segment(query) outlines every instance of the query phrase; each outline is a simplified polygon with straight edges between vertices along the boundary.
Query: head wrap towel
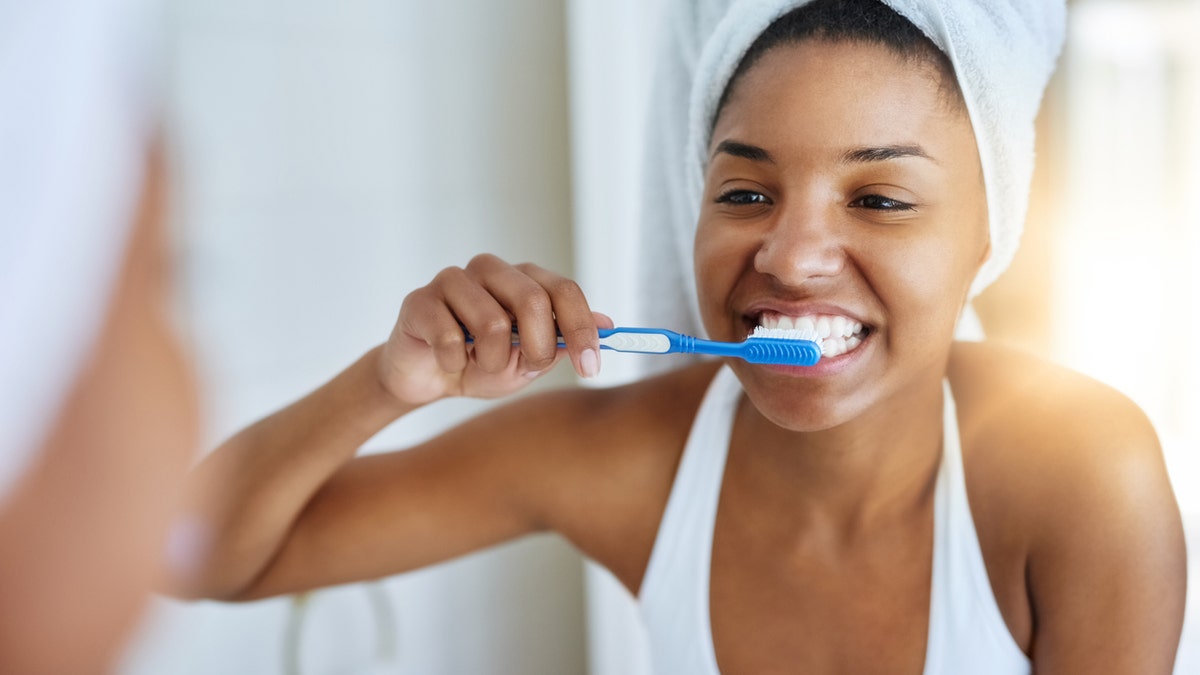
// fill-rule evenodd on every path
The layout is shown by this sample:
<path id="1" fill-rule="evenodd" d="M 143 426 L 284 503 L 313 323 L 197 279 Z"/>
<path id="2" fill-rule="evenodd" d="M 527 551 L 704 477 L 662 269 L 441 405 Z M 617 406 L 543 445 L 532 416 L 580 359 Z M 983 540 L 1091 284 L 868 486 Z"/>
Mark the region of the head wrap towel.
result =
<path id="1" fill-rule="evenodd" d="M 692 247 L 699 211 L 710 131 L 718 101 L 743 55 L 770 23 L 811 0 L 678 0 L 669 15 L 667 44 L 658 67 L 647 128 L 647 161 L 642 213 L 641 279 L 647 294 L 639 311 L 639 319 L 701 332 L 693 275 Z M 993 282 L 1012 261 L 1023 228 L 1034 161 L 1034 118 L 1065 37 L 1066 9 L 1062 0 L 882 0 L 910 21 L 947 55 L 954 68 L 976 136 L 987 195 L 991 254 L 971 286 L 972 298 Z"/>

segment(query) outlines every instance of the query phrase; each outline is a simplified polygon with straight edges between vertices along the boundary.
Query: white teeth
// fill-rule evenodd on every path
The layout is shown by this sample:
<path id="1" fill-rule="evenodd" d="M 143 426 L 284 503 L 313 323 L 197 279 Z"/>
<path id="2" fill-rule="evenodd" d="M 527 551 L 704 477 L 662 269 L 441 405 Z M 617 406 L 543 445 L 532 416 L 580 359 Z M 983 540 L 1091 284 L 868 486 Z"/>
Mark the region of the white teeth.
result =
<path id="1" fill-rule="evenodd" d="M 831 328 L 831 336 L 839 336 L 844 337 L 852 334 L 846 331 L 851 322 L 846 317 L 840 316 L 835 316 L 830 320 Z"/>
<path id="2" fill-rule="evenodd" d="M 834 337 L 822 341 L 822 352 L 823 358 L 832 358 L 840 356 L 857 348 L 862 342 L 862 338 L 856 335 L 848 338 Z"/>
<path id="3" fill-rule="evenodd" d="M 864 327 L 862 323 L 842 315 L 810 315 L 795 317 L 771 313 L 767 313 L 760 316 L 759 324 L 765 330 L 791 330 L 807 332 L 818 336 L 822 341 L 822 350 L 824 358 L 833 358 L 855 349 L 862 343 Z"/>
<path id="4" fill-rule="evenodd" d="M 815 327 L 818 336 L 824 339 L 831 337 L 831 323 L 828 317 L 821 317 L 816 320 Z"/>
<path id="5" fill-rule="evenodd" d="M 822 341 L 822 355 L 828 357 L 832 357 L 840 355 L 846 352 L 846 341 L 840 337 L 832 337 Z"/>

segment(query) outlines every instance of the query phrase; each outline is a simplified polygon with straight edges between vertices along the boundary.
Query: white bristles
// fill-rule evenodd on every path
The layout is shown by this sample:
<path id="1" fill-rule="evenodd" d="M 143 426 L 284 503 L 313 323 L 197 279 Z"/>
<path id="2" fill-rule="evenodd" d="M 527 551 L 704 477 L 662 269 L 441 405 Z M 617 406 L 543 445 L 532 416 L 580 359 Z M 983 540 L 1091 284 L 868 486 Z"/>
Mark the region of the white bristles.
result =
<path id="1" fill-rule="evenodd" d="M 820 347 L 823 341 L 814 330 L 772 328 L 766 328 L 762 326 L 757 326 L 747 339 L 754 339 L 763 338 L 789 340 L 804 340 L 814 342 Z"/>

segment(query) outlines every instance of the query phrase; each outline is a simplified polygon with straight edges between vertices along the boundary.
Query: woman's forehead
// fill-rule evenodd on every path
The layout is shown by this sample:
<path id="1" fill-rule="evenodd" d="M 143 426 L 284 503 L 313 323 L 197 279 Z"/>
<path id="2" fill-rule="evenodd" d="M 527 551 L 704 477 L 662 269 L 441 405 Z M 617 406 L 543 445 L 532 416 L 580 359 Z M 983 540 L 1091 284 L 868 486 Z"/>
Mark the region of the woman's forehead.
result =
<path id="1" fill-rule="evenodd" d="M 948 100 L 936 66 L 924 60 L 901 56 L 886 47 L 862 42 L 835 42 L 813 39 L 772 49 L 735 82 L 715 124 L 710 151 L 729 137 L 766 147 L 794 144 L 829 147 L 833 151 L 850 147 L 877 147 L 897 145 L 919 145 L 933 155 L 976 151 L 968 117 L 961 107 Z"/>

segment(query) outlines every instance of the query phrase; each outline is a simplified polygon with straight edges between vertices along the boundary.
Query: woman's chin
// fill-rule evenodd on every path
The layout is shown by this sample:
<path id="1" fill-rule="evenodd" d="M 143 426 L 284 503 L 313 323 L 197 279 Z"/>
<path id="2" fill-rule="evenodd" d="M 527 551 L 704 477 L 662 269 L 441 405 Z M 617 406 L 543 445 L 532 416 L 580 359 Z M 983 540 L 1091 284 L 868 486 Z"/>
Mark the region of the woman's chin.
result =
<path id="1" fill-rule="evenodd" d="M 854 419 L 863 412 L 856 397 L 832 394 L 818 391 L 797 391 L 794 387 L 787 391 L 780 391 L 776 388 L 760 390 L 752 384 L 744 386 L 749 401 L 760 416 L 779 428 L 798 433 L 820 432 L 840 426 Z"/>

